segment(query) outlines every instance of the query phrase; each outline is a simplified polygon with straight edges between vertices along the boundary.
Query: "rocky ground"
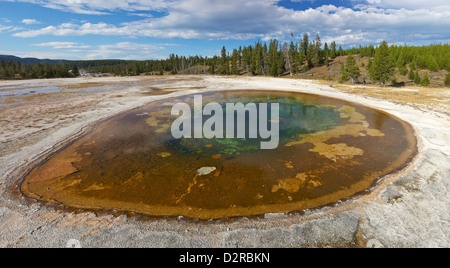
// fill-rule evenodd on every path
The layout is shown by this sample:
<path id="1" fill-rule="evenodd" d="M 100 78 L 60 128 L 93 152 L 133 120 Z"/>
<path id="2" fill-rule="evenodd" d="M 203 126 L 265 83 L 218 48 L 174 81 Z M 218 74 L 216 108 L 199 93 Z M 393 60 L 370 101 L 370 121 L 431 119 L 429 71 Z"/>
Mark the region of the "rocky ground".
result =
<path id="1" fill-rule="evenodd" d="M 450 123 L 448 111 L 450 95 L 448 89 L 395 88 L 340 86 L 305 80 L 251 77 L 174 76 L 173 77 L 93 78 L 16 81 L 0 81 L 0 92 L 26 89 L 36 93 L 29 95 L 1 95 L 0 102 L 0 247 L 63 247 L 72 245 L 86 247 L 450 247 Z M 351 199 L 332 206 L 291 215 L 273 214 L 258 217 L 212 221 L 208 222 L 182 219 L 151 219 L 138 216 L 63 210 L 23 198 L 17 189 L 24 172 L 44 156 L 59 148 L 62 144 L 75 138 L 95 122 L 155 100 L 182 94 L 216 89 L 266 89 L 289 90 L 320 94 L 361 103 L 390 113 L 410 123 L 416 130 L 419 141 L 419 154 L 406 169 L 383 179 L 371 194 Z M 60 89 L 57 93 L 47 92 L 40 94 L 39 88 L 55 87 Z"/>

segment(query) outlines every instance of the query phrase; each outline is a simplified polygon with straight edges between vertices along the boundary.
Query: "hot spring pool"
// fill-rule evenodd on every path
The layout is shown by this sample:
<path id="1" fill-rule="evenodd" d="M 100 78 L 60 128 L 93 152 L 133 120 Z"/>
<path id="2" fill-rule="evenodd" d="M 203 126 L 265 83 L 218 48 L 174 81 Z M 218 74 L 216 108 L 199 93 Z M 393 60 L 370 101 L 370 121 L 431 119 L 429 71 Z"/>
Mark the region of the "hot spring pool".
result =
<path id="1" fill-rule="evenodd" d="M 20 188 L 26 196 L 42 201 L 74 208 L 115 210 L 145 214 L 149 216 L 180 216 L 202 219 L 214 219 L 299 211 L 331 204 L 365 191 L 371 187 L 378 178 L 403 168 L 417 152 L 417 142 L 411 126 L 389 114 L 364 106 L 342 100 L 315 95 L 280 91 L 241 90 L 202 93 L 204 104 L 216 102 L 225 107 L 225 103 L 279 103 L 279 118 L 275 120 L 280 128 L 279 147 L 272 150 L 260 150 L 261 139 L 242 138 L 238 139 L 174 139 L 171 133 L 171 126 L 176 117 L 171 115 L 173 105 L 181 102 L 193 105 L 193 96 L 185 96 L 157 101 L 99 123 L 94 130 L 55 153 L 29 172 Z M 246 120 L 248 130 L 251 122 Z"/>

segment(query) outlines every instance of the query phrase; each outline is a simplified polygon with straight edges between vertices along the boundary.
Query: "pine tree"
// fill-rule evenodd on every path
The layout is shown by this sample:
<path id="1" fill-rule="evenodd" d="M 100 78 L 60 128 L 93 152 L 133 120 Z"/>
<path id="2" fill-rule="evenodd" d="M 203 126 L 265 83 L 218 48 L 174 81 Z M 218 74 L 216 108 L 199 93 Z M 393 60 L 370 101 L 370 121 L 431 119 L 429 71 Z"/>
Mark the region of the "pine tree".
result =
<path id="1" fill-rule="evenodd" d="M 7 78 L 6 68 L 4 66 L 0 66 L 0 79 L 7 79 L 8 77 Z"/>
<path id="2" fill-rule="evenodd" d="M 416 71 L 415 74 L 414 83 L 418 85 L 421 83 L 421 78 L 418 71 Z"/>
<path id="3" fill-rule="evenodd" d="M 235 49 L 233 50 L 232 59 L 232 74 L 235 75 L 239 75 L 239 53 L 237 49 Z"/>
<path id="4" fill-rule="evenodd" d="M 348 80 L 348 76 L 346 68 L 344 63 L 341 63 L 341 77 L 339 81 L 339 83 L 343 83 Z"/>
<path id="5" fill-rule="evenodd" d="M 373 62 L 371 58 L 369 58 L 369 61 L 367 67 L 366 65 L 366 69 L 368 72 L 370 79 L 374 80 L 373 77 L 374 73 L 374 69 L 373 66 L 374 68 Z"/>
<path id="6" fill-rule="evenodd" d="M 75 66 L 72 70 L 72 75 L 75 77 L 79 77 L 80 75 L 79 69 Z"/>
<path id="7" fill-rule="evenodd" d="M 240 46 L 238 51 L 239 63 L 238 68 L 241 69 L 242 69 L 242 57 L 243 53 L 242 53 L 243 51 L 241 46 Z"/>
<path id="8" fill-rule="evenodd" d="M 280 51 L 276 54 L 278 55 L 277 60 L 277 72 L 276 76 L 282 76 L 285 71 L 285 64 L 284 59 L 282 53 L 282 51 Z"/>
<path id="9" fill-rule="evenodd" d="M 331 53 L 330 57 L 333 59 L 336 58 L 337 54 L 337 50 L 336 47 L 337 49 L 336 43 L 334 40 L 331 44 Z"/>
<path id="10" fill-rule="evenodd" d="M 444 81 L 444 82 L 446 86 L 450 86 L 450 74 L 449 72 L 446 76 L 445 80 Z"/>
<path id="11" fill-rule="evenodd" d="M 301 52 L 303 55 L 305 59 L 307 57 L 307 53 L 309 45 L 310 45 L 309 42 L 309 38 L 308 34 L 305 33 L 303 38 L 304 39 L 300 40 L 300 44 L 299 44 L 300 46 Z"/>
<path id="12" fill-rule="evenodd" d="M 427 72 L 422 80 L 421 78 L 420 84 L 423 86 L 428 86 L 430 84 L 430 80 Z"/>
<path id="13" fill-rule="evenodd" d="M 278 71 L 278 41 L 276 40 L 271 40 L 270 45 L 269 43 L 268 59 L 269 60 L 267 60 L 270 73 L 271 76 L 278 76 L 279 72 Z"/>
<path id="14" fill-rule="evenodd" d="M 400 69 L 401 69 L 406 66 L 406 60 L 403 52 L 402 50 L 399 55 L 396 62 L 396 66 Z"/>
<path id="15" fill-rule="evenodd" d="M 292 42 L 290 43 L 289 52 L 289 60 L 291 64 L 292 71 L 294 74 L 298 73 L 298 65 L 299 67 L 298 58 L 298 50 L 294 42 Z"/>
<path id="16" fill-rule="evenodd" d="M 311 54 L 311 60 L 312 66 L 317 67 L 322 63 L 322 52 L 321 47 L 322 45 L 321 40 L 319 34 L 317 34 L 316 37 L 315 41 L 312 46 Z"/>
<path id="17" fill-rule="evenodd" d="M 252 74 L 253 75 L 257 75 L 258 73 L 259 62 L 260 46 L 261 46 L 259 42 L 258 42 L 252 50 L 250 64 L 250 71 Z"/>
<path id="18" fill-rule="evenodd" d="M 371 58 L 369 58 L 369 61 L 367 67 L 366 65 L 366 70 L 371 71 L 369 70 L 373 67 L 373 63 Z"/>
<path id="19" fill-rule="evenodd" d="M 415 75 L 414 69 L 412 68 L 410 68 L 409 75 L 408 74 L 408 79 L 414 81 L 416 76 Z"/>
<path id="20" fill-rule="evenodd" d="M 353 55 L 349 55 L 347 58 L 345 68 L 345 72 L 347 76 L 351 79 L 353 84 L 361 75 L 361 72 L 358 66 L 357 66 L 355 57 Z"/>
<path id="21" fill-rule="evenodd" d="M 394 66 L 392 57 L 389 48 L 388 44 L 385 40 L 376 51 L 373 66 L 373 75 L 372 79 L 377 82 L 384 84 L 392 78 L 394 74 Z"/>
<path id="22" fill-rule="evenodd" d="M 227 56 L 227 51 L 224 45 L 221 51 L 221 69 L 220 73 L 225 75 L 229 74 L 229 64 Z"/>
<path id="23" fill-rule="evenodd" d="M 308 47 L 307 51 L 306 52 L 306 58 L 307 66 L 309 69 L 313 67 L 313 65 L 314 67 L 313 62 L 314 46 L 312 42 Z"/>
<path id="24" fill-rule="evenodd" d="M 429 55 L 427 58 L 428 62 L 428 69 L 433 72 L 438 72 L 440 69 L 439 65 L 436 60 L 434 56 Z"/>

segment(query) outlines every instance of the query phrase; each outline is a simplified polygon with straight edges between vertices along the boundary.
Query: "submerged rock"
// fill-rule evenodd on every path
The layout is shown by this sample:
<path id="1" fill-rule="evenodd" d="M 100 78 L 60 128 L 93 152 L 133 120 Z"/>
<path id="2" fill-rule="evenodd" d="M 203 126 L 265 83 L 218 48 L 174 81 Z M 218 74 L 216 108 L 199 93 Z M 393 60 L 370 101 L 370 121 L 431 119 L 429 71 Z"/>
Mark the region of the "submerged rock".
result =
<path id="1" fill-rule="evenodd" d="M 157 155 L 163 158 L 166 158 L 172 156 L 172 154 L 167 152 L 161 152 L 163 153 L 160 153 Z"/>
<path id="2" fill-rule="evenodd" d="M 216 170 L 218 168 L 214 167 L 204 167 L 197 170 L 198 175 L 203 176 L 209 175 L 210 174 Z"/>

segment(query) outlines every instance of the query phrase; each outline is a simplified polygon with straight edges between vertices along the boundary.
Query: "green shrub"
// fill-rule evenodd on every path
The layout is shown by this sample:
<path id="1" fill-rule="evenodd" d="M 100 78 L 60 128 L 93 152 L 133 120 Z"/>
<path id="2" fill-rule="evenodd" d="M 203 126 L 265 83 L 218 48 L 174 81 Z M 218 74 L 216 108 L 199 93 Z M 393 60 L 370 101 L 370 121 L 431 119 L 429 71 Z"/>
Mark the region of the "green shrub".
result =
<path id="1" fill-rule="evenodd" d="M 418 71 L 415 72 L 414 83 L 418 85 L 421 84 L 421 78 Z"/>
<path id="2" fill-rule="evenodd" d="M 426 73 L 423 79 L 421 79 L 421 85 L 424 86 L 428 86 L 430 84 L 430 80 L 427 73 Z"/>
<path id="3" fill-rule="evenodd" d="M 444 82 L 446 86 L 450 86 L 450 73 L 448 73 L 446 77 Z"/>

